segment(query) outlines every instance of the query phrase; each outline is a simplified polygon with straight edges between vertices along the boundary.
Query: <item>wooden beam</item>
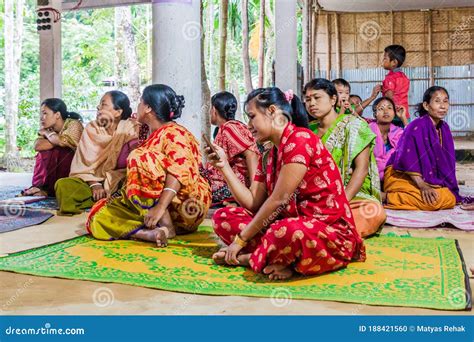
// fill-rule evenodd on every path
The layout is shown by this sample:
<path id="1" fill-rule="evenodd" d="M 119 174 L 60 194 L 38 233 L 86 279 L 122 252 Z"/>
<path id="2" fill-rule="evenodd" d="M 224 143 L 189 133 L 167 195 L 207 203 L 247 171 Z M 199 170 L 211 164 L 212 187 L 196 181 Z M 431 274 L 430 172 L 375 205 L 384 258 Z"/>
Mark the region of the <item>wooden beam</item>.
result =
<path id="1" fill-rule="evenodd" d="M 391 26 L 390 37 L 391 45 L 395 44 L 394 43 L 394 15 L 393 11 L 390 11 L 390 20 L 391 24 L 390 28 Z"/>
<path id="2" fill-rule="evenodd" d="M 318 33 L 319 15 L 319 10 L 316 10 L 313 6 L 312 11 L 312 58 L 311 79 L 315 77 L 315 74 L 316 70 L 319 70 L 319 63 L 317 63 L 318 58 L 317 57 L 317 37 Z"/>
<path id="3" fill-rule="evenodd" d="M 339 79 L 342 75 L 342 68 L 341 49 L 341 45 L 340 26 L 339 13 L 336 13 L 334 17 L 335 19 L 335 29 L 336 49 L 336 55 L 337 73 Z"/>
<path id="4" fill-rule="evenodd" d="M 330 22 L 330 15 L 328 12 L 326 15 L 326 51 L 327 55 L 326 66 L 326 72 L 327 70 L 326 78 L 329 79 L 331 78 L 331 73 L 330 75 L 331 67 L 331 41 Z"/>
<path id="5" fill-rule="evenodd" d="M 432 39 L 432 12 L 428 10 L 427 14 L 428 18 L 427 26 L 428 24 L 428 67 L 430 83 L 430 87 L 434 85 L 433 60 L 433 56 Z"/>
<path id="6" fill-rule="evenodd" d="M 309 8 L 311 4 L 310 5 L 310 0 L 303 2 L 302 19 L 303 40 L 302 51 L 302 64 L 304 72 L 304 78 L 303 83 L 308 82 L 309 75 L 310 57 L 310 22 L 310 12 Z"/>
<path id="7" fill-rule="evenodd" d="M 62 11 L 79 10 L 94 9 L 110 7 L 114 7 L 130 5 L 139 4 L 151 4 L 153 0 L 83 0 L 78 7 L 79 0 L 62 0 Z"/>

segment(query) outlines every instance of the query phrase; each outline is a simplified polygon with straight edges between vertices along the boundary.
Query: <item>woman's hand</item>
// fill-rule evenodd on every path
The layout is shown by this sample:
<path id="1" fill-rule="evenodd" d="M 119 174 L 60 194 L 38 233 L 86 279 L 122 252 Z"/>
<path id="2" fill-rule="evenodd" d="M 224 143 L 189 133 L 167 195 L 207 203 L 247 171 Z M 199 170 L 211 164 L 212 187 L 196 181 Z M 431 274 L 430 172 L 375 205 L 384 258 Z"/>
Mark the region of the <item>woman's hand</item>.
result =
<path id="1" fill-rule="evenodd" d="M 238 259 L 237 261 L 237 256 L 243 247 L 242 247 L 238 244 L 234 242 L 230 245 L 229 245 L 226 251 L 225 260 L 226 263 L 230 265 L 238 265 L 239 263 Z"/>
<path id="2" fill-rule="evenodd" d="M 212 144 L 217 153 L 217 155 L 210 147 L 206 147 L 204 151 L 210 164 L 219 169 L 223 169 L 225 166 L 229 165 L 225 151 L 219 146 L 215 144 Z M 219 159 L 217 157 L 218 155 Z"/>
<path id="3" fill-rule="evenodd" d="M 152 229 L 156 228 L 163 215 L 165 211 L 157 204 L 156 205 L 149 209 L 147 213 L 144 217 L 144 223 L 147 228 Z"/>
<path id="4" fill-rule="evenodd" d="M 97 184 L 97 185 L 92 186 L 91 191 L 92 189 L 93 199 L 96 202 L 101 199 L 105 198 L 107 195 L 105 190 L 101 184 Z"/>
<path id="5" fill-rule="evenodd" d="M 46 136 L 52 132 L 51 130 L 43 128 L 41 128 L 38 132 L 38 134 L 44 137 L 45 139 L 46 137 Z"/>
<path id="6" fill-rule="evenodd" d="M 405 118 L 406 118 L 406 111 L 405 107 L 401 106 L 397 106 L 396 109 L 395 114 L 396 112 L 396 116 L 402 120 Z"/>
<path id="7" fill-rule="evenodd" d="M 427 203 L 431 205 L 435 205 L 439 198 L 439 194 L 429 185 L 425 183 L 420 186 L 420 188 L 422 197 L 425 203 Z"/>

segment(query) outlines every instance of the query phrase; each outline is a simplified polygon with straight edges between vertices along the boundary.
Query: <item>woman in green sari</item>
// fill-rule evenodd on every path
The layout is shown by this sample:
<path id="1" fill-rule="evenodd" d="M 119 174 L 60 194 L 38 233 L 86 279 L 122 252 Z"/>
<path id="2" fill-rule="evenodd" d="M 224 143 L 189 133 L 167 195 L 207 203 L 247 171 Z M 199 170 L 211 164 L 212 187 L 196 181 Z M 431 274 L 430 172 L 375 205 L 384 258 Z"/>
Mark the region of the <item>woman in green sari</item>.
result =
<path id="1" fill-rule="evenodd" d="M 360 117 L 348 114 L 337 114 L 334 108 L 337 102 L 337 92 L 333 84 L 328 80 L 319 78 L 311 81 L 305 85 L 304 90 L 305 105 L 310 117 L 316 119 L 310 123 L 310 129 L 320 137 L 327 148 L 331 153 L 340 171 L 344 183 L 345 191 L 353 213 L 357 230 L 362 237 L 366 237 L 375 233 L 385 221 L 386 215 L 381 203 L 379 175 L 375 158 L 373 152 L 376 136 L 370 129 L 367 123 Z"/>

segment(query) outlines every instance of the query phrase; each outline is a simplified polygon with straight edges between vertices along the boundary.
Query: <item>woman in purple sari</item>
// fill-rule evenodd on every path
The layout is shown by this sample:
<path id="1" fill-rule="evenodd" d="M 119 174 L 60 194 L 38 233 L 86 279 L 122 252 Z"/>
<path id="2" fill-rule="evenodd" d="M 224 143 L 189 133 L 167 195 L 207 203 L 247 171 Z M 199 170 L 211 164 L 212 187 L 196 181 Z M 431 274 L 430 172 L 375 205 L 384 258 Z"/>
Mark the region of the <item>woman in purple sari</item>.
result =
<path id="1" fill-rule="evenodd" d="M 449 95 L 445 87 L 433 86 L 426 90 L 423 97 L 423 101 L 418 108 L 419 117 L 407 126 L 400 140 L 396 150 L 388 160 L 385 172 L 384 189 L 386 193 L 386 208 L 405 210 L 425 210 L 429 211 L 452 208 L 458 203 L 473 203 L 473 198 L 460 196 L 455 171 L 456 164 L 453 138 L 448 124 L 444 120 L 449 110 Z"/>

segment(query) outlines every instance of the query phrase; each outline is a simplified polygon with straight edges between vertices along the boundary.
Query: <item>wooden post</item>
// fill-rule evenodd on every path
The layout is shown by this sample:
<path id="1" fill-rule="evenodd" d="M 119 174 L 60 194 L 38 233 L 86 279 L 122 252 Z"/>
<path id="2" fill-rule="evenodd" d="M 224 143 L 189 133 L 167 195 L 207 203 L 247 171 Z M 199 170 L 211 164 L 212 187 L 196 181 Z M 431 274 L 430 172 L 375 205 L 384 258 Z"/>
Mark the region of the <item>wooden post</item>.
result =
<path id="1" fill-rule="evenodd" d="M 302 62 L 304 73 L 304 78 L 303 83 L 308 82 L 309 74 L 309 70 L 310 60 L 309 62 L 310 50 L 309 44 L 310 38 L 309 21 L 309 17 L 310 11 L 309 13 L 310 1 L 308 0 L 303 2 L 303 13 L 302 24 L 303 35 L 302 58 Z"/>
<path id="2" fill-rule="evenodd" d="M 341 43 L 340 28 L 339 13 L 335 13 L 335 29 L 336 47 L 337 51 L 336 52 L 336 56 L 337 72 L 338 78 L 342 77 L 342 69 L 341 48 Z"/>
<path id="3" fill-rule="evenodd" d="M 326 12 L 326 51 L 327 55 L 326 66 L 326 72 L 327 70 L 326 78 L 329 79 L 331 78 L 331 41 L 330 22 L 330 14 Z"/>
<path id="4" fill-rule="evenodd" d="M 430 86 L 433 86 L 434 84 L 433 62 L 432 59 L 433 59 L 432 38 L 432 13 L 430 9 L 427 13 L 428 17 L 428 66 L 429 74 Z"/>
<path id="5" fill-rule="evenodd" d="M 319 68 L 317 64 L 317 37 L 318 29 L 319 15 L 319 11 L 314 8 L 312 8 L 312 44 L 312 60 L 311 75 L 311 79 L 315 77 L 315 72 L 320 69 Z"/>
<path id="6" fill-rule="evenodd" d="M 391 45 L 395 44 L 394 43 L 394 16 L 393 11 L 390 11 L 391 28 L 391 33 L 390 31 L 391 36 L 389 37 L 391 37 L 390 42 L 391 40 Z"/>

